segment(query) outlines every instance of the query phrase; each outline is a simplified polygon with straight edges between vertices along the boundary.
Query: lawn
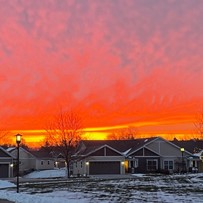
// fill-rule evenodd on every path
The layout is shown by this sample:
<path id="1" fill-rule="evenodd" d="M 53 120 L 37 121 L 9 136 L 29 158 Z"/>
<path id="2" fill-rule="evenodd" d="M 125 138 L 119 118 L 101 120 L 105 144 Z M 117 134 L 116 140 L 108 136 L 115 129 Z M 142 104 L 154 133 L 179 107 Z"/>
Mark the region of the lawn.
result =
<path id="1" fill-rule="evenodd" d="M 25 183 L 21 184 L 20 193 L 21 197 L 15 194 L 15 188 L 11 187 L 6 189 L 0 190 L 0 194 L 10 194 L 9 199 L 18 202 L 26 203 L 26 201 L 30 203 L 35 202 L 61 202 L 59 203 L 68 202 L 122 202 L 169 202 L 167 203 L 176 202 L 196 202 L 194 203 L 203 202 L 203 174 L 169 175 L 161 175 L 155 174 L 126 176 L 126 178 L 122 178 L 107 176 L 103 176 L 97 177 L 66 180 L 62 178 L 44 182 L 40 181 L 31 183 Z M 28 199 L 32 199 L 32 201 Z"/>

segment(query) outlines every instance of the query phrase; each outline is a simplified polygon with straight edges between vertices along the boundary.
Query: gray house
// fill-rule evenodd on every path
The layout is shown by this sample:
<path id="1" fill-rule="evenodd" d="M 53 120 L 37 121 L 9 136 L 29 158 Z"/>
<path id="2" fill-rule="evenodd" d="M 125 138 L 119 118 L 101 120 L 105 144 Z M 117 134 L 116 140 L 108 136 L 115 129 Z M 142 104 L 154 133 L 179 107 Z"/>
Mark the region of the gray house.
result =
<path id="1" fill-rule="evenodd" d="M 81 141 L 79 144 L 73 157 L 73 161 L 71 166 L 71 170 L 73 175 L 84 175 L 107 174 L 115 174 L 138 173 L 160 172 L 169 173 L 187 171 L 192 161 L 196 161 L 194 156 L 189 152 L 185 150 L 183 154 L 180 150 L 180 147 L 160 137 L 156 137 L 152 138 L 145 139 L 125 140 L 108 140 L 96 141 L 98 140 L 90 141 Z"/>
<path id="2" fill-rule="evenodd" d="M 14 160 L 13 156 L 4 149 L 1 146 L 0 149 L 0 178 L 8 178 L 13 177 L 13 158 Z"/>

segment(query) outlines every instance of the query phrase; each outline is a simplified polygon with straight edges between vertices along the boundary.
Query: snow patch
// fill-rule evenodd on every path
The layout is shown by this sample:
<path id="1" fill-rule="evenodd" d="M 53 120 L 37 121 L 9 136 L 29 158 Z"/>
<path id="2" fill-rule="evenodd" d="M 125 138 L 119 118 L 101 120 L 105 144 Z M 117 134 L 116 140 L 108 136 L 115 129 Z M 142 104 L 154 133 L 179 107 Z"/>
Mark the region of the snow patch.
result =
<path id="1" fill-rule="evenodd" d="M 7 181 L 0 180 L 0 189 L 12 187 L 16 187 L 16 185 Z"/>
<path id="2" fill-rule="evenodd" d="M 24 176 L 24 178 L 55 178 L 66 177 L 66 169 L 64 168 L 60 168 L 62 169 L 47 170 L 39 171 L 35 171 L 29 174 Z"/>

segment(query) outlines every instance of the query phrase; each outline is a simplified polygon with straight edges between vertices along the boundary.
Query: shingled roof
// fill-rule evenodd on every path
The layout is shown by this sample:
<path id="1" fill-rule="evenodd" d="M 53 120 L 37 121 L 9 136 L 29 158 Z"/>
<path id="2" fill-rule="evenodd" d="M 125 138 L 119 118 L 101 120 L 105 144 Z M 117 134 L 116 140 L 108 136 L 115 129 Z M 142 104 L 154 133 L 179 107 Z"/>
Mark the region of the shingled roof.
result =
<path id="1" fill-rule="evenodd" d="M 99 148 L 106 145 L 118 151 L 123 154 L 128 151 L 128 153 L 135 150 L 140 148 L 141 147 L 142 147 L 153 140 L 157 139 L 157 137 L 153 137 L 149 138 L 146 138 L 130 140 L 82 140 L 76 150 L 75 154 L 85 156 Z"/>
<path id="2" fill-rule="evenodd" d="M 174 144 L 180 147 L 185 148 L 185 150 L 186 150 L 193 154 L 193 153 L 197 153 L 201 151 L 202 149 L 203 151 L 203 140 L 194 140 L 196 139 L 190 140 L 184 140 L 180 141 L 180 140 L 175 139 L 172 141 L 170 141 Z"/>

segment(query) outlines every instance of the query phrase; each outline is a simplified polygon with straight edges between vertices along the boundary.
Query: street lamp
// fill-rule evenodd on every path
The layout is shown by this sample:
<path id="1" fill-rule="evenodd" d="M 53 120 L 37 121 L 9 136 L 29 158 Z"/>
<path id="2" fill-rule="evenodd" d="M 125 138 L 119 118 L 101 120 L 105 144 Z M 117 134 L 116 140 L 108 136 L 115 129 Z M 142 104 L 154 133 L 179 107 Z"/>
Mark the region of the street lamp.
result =
<path id="1" fill-rule="evenodd" d="M 19 193 L 19 146 L 21 142 L 21 136 L 23 135 L 17 134 L 16 136 L 17 150 L 17 193 Z"/>
<path id="2" fill-rule="evenodd" d="M 184 165 L 184 161 L 183 154 L 185 150 L 184 148 L 180 148 L 180 150 L 182 153 L 182 171 L 183 173 Z"/>

